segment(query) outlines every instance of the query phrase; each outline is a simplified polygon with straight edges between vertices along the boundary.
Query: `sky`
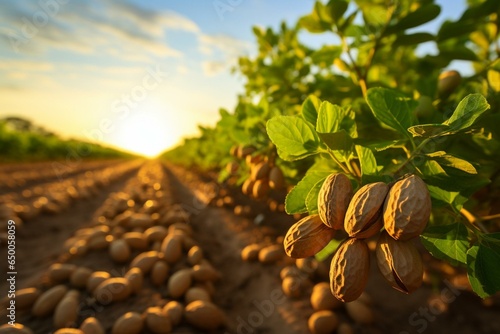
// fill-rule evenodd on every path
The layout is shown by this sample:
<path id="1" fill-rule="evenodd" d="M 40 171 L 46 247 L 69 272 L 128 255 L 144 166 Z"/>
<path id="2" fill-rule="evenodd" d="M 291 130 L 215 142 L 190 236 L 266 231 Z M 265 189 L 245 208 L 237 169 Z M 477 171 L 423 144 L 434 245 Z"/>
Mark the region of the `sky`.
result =
<path id="1" fill-rule="evenodd" d="M 153 156 L 180 142 L 183 137 L 197 135 L 199 125 L 213 125 L 218 120 L 219 108 L 234 109 L 238 94 L 243 93 L 244 78 L 230 72 L 239 56 L 254 55 L 256 51 L 251 26 L 276 27 L 284 20 L 293 25 L 300 16 L 310 13 L 314 0 L 153 0 L 149 1 L 129 0 L 0 0 L 0 117 L 17 116 L 26 118 L 65 137 L 100 142 L 134 152 Z M 449 0 L 437 0 L 443 10 L 436 22 L 424 28 L 431 30 L 446 18 L 457 18 L 463 10 L 463 1 Z M 301 37 L 305 43 L 317 47 L 324 41 L 304 32 Z"/>

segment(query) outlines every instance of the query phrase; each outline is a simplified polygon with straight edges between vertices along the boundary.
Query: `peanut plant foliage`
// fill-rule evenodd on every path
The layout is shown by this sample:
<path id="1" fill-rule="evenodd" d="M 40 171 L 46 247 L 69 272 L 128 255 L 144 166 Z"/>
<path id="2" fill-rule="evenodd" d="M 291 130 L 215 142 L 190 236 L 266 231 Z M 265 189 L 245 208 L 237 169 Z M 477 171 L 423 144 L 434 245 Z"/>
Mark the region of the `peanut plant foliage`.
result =
<path id="1" fill-rule="evenodd" d="M 457 21 L 446 21 L 435 31 L 427 31 L 422 25 L 437 18 L 442 9 L 431 0 L 403 1 L 331 0 L 327 2 L 317 1 L 311 10 L 291 26 L 283 22 L 277 30 L 254 27 L 258 55 L 251 57 L 241 57 L 235 70 L 245 78 L 245 90 L 233 112 L 221 109 L 219 122 L 213 127 L 200 127 L 201 136 L 189 139 L 165 156 L 173 162 L 219 171 L 221 183 L 231 176 L 223 167 L 236 159 L 230 153 L 231 146 L 240 145 L 254 148 L 252 156 L 266 156 L 283 171 L 288 183 L 294 185 L 285 199 L 286 213 L 318 214 L 318 194 L 325 179 L 332 173 L 341 172 L 348 176 L 355 191 L 369 183 L 384 182 L 390 185 L 408 174 L 415 174 L 424 180 L 432 200 L 431 218 L 420 239 L 427 250 L 436 258 L 467 269 L 472 288 L 482 298 L 500 291 L 500 228 L 498 212 L 493 210 L 500 194 L 500 41 L 500 3 L 496 0 L 472 0 Z M 315 49 L 302 42 L 310 34 L 325 34 L 332 43 Z M 237 161 L 237 184 L 242 184 L 251 171 L 243 162 Z M 333 239 L 316 257 L 322 260 L 334 252 L 341 241 Z M 456 72 L 447 69 L 456 59 L 467 63 Z M 434 46 L 435 52 L 428 54 L 417 48 L 423 43 Z"/>

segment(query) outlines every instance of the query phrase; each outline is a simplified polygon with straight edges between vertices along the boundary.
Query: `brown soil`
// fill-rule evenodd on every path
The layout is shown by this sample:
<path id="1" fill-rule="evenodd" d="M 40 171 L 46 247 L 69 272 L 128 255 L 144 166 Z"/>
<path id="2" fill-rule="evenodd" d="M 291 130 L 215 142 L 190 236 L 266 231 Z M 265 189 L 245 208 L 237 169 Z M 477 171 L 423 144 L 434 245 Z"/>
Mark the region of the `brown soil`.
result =
<path id="1" fill-rule="evenodd" d="M 213 333 L 308 333 L 307 320 L 312 312 L 307 298 L 292 300 L 284 296 L 281 291 L 280 268 L 292 262 L 287 258 L 277 265 L 243 262 L 240 257 L 240 250 L 251 242 L 273 242 L 278 236 L 283 235 L 294 220 L 285 214 L 272 212 L 261 202 L 254 202 L 242 197 L 236 189 L 229 190 L 237 202 L 252 205 L 254 215 L 247 217 L 236 216 L 230 209 L 207 205 L 218 191 L 218 187 L 209 176 L 195 174 L 176 167 L 170 166 L 165 168 L 172 199 L 191 214 L 190 223 L 195 233 L 195 238 L 203 250 L 207 259 L 222 273 L 222 279 L 217 282 L 214 300 L 226 313 L 228 327 Z M 403 295 L 390 287 L 378 272 L 377 266 L 373 265 L 367 291 L 373 301 L 372 305 L 376 318 L 375 324 L 367 326 L 355 325 L 343 310 L 339 312 L 340 318 L 352 324 L 357 333 L 500 333 L 500 322 L 498 318 L 500 304 L 497 299 L 491 299 L 489 307 L 466 289 L 457 289 L 443 279 L 437 278 L 434 286 L 426 285 L 410 296 Z M 38 285 L 43 279 L 43 274 L 49 266 L 57 260 L 61 252 L 63 242 L 78 229 L 90 225 L 95 213 L 110 193 L 121 190 L 129 179 L 136 176 L 134 171 L 103 190 L 94 198 L 76 203 L 69 210 L 54 216 L 40 216 L 26 223 L 22 231 L 18 231 L 16 242 L 17 289 Z M 109 330 L 115 318 L 128 311 L 141 311 L 159 301 L 164 290 L 147 285 L 141 295 L 104 307 L 92 303 L 85 299 L 80 318 L 96 316 Z M 105 270 L 121 275 L 127 270 L 126 266 L 117 266 L 100 252 L 92 252 L 73 263 L 97 270 Z M 18 312 L 17 320 L 33 329 L 35 333 L 52 333 L 51 318 L 37 319 L 25 312 Z M 186 325 L 174 329 L 173 333 L 195 333 L 199 332 Z M 256 213 L 263 214 L 264 219 L 258 226 L 253 219 Z M 3 298 L 7 289 L 5 281 L 1 281 L 0 288 Z M 6 261 L 2 261 L 1 271 L 6 272 Z M 5 258 L 5 248 L 2 248 L 0 257 Z M 442 313 L 434 314 L 438 307 Z M 0 315 L 5 320 L 3 311 Z"/>

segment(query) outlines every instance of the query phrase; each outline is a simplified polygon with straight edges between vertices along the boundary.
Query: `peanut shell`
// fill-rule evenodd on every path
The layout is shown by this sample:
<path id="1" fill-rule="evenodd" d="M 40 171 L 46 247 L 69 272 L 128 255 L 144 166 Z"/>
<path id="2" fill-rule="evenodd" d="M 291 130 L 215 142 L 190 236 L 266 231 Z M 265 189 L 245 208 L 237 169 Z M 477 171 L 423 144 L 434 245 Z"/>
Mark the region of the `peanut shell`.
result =
<path id="1" fill-rule="evenodd" d="M 423 279 L 423 265 L 421 256 L 416 248 L 411 241 L 396 241 L 384 231 L 380 236 L 377 243 L 376 254 L 378 266 L 383 276 L 391 285 L 395 289 L 407 294 L 411 293 L 421 286 Z"/>
<path id="2" fill-rule="evenodd" d="M 319 215 L 310 215 L 302 219 L 290 227 L 284 239 L 284 248 L 287 255 L 293 258 L 304 258 L 313 256 L 326 246 L 332 239 L 335 233 L 335 230 L 325 225 L 322 221 Z"/>
<path id="3" fill-rule="evenodd" d="M 321 219 L 325 225 L 334 229 L 339 230 L 343 229 L 344 220 L 348 206 L 353 194 L 352 184 L 346 175 L 339 173 L 335 173 L 329 175 L 325 180 L 318 194 L 318 212 Z"/>
<path id="4" fill-rule="evenodd" d="M 385 230 L 396 240 L 407 240 L 419 236 L 425 228 L 429 220 L 432 207 L 430 195 L 426 185 L 424 181 L 416 175 L 413 175 L 395 183 L 390 190 L 384 205 L 383 217 Z"/>
<path id="5" fill-rule="evenodd" d="M 336 298 L 344 302 L 349 302 L 357 299 L 362 294 L 367 282 L 369 271 L 369 248 L 363 240 L 355 239 L 348 239 L 340 245 L 332 260 L 330 270 L 330 287 L 333 294 Z"/>
<path id="6" fill-rule="evenodd" d="M 360 239 L 368 238 L 379 232 L 383 225 L 382 214 L 383 205 L 387 194 L 389 190 L 389 186 L 382 182 L 376 182 L 361 187 L 354 195 L 348 207 L 344 224 L 345 229 L 349 236 Z"/>

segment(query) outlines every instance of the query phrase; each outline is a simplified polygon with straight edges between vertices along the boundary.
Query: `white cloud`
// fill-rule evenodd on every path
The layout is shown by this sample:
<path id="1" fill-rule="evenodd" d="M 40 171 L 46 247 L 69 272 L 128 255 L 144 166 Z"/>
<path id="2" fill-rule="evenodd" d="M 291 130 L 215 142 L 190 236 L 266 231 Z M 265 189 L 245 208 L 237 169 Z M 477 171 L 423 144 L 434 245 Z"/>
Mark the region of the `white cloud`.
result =
<path id="1" fill-rule="evenodd" d="M 199 42 L 199 51 L 206 56 L 211 56 L 216 59 L 203 61 L 201 65 L 205 75 L 209 76 L 213 76 L 228 70 L 237 64 L 237 58 L 246 54 L 251 50 L 251 43 L 226 35 L 218 34 L 220 35 L 215 35 L 199 34 L 198 38 Z"/>
<path id="2" fill-rule="evenodd" d="M 145 54 L 141 52 L 137 52 L 137 49 L 130 48 L 122 49 L 116 46 L 108 47 L 104 51 L 112 57 L 115 57 L 116 59 L 120 59 L 126 62 L 139 63 L 150 63 L 152 59 Z"/>
<path id="3" fill-rule="evenodd" d="M 202 64 L 203 73 L 207 76 L 214 76 L 220 73 L 221 73 L 227 69 L 227 63 L 226 63 L 222 61 L 203 61 Z"/>
<path id="4" fill-rule="evenodd" d="M 200 29 L 196 23 L 189 19 L 179 14 L 174 12 L 169 11 L 164 13 L 163 13 L 160 20 L 164 27 L 174 30 L 180 30 L 195 33 L 199 33 Z"/>
<path id="5" fill-rule="evenodd" d="M 207 56 L 211 56 L 213 53 L 213 48 L 207 45 L 200 44 L 198 47 L 198 49 L 203 55 Z"/>
<path id="6" fill-rule="evenodd" d="M 130 67 L 132 66 L 112 66 L 110 67 L 106 67 L 105 69 L 99 68 L 100 71 L 103 71 L 108 74 L 119 75 L 124 75 L 135 76 L 139 75 L 144 74 L 145 70 L 145 69 L 138 66 Z"/>
<path id="7" fill-rule="evenodd" d="M 0 64 L 0 70 L 14 70 L 17 72 L 34 72 L 32 71 L 41 72 L 45 72 L 50 71 L 54 69 L 54 65 L 50 63 L 46 62 L 40 62 L 21 60 L 9 59 L 5 60 L 4 58 Z"/>
<path id="8" fill-rule="evenodd" d="M 161 61 L 166 58 L 197 57 L 183 54 L 182 50 L 170 46 L 169 33 L 174 30 L 188 32 L 198 44 L 198 49 L 204 59 L 199 61 L 205 75 L 212 76 L 225 71 L 236 64 L 237 58 L 251 51 L 251 43 L 223 34 L 211 35 L 203 33 L 198 25 L 190 19 L 173 11 L 155 11 L 130 2 L 119 0 L 88 0 L 86 1 L 70 1 L 65 4 L 61 3 L 54 15 L 49 15 L 47 21 L 37 26 L 32 18 L 42 10 L 38 2 L 18 1 L 6 3 L 0 2 L 0 19 L 5 22 L 0 28 L 0 48 L 4 44 L 11 46 L 8 36 L 18 36 L 23 40 L 19 45 L 19 51 L 28 55 L 38 54 L 54 50 L 65 50 L 84 57 L 90 56 L 102 58 L 106 57 L 120 64 L 127 63 L 144 64 Z M 34 24 L 30 38 L 23 37 L 23 33 L 26 29 L 26 22 Z M 185 66 L 173 64 L 178 74 L 184 74 L 189 71 Z M 83 77 L 82 63 L 77 60 L 73 72 L 81 72 Z M 30 69 L 18 67 L 19 72 Z M 122 75 L 122 73 L 111 74 L 100 72 L 107 75 Z M 103 65 L 99 71 L 110 65 Z"/>
<path id="9" fill-rule="evenodd" d="M 17 52 L 28 53 L 38 53 L 46 51 L 51 48 L 66 49 L 80 54 L 102 52 L 105 47 L 111 45 L 122 51 L 119 56 L 128 57 L 129 53 L 123 51 L 129 50 L 155 57 L 179 57 L 183 53 L 168 45 L 168 31 L 179 30 L 198 34 L 200 30 L 196 23 L 186 17 L 171 11 L 154 11 L 125 1 L 113 0 L 91 0 L 83 2 L 75 2 L 71 1 L 65 4 L 61 3 L 53 15 L 47 15 L 37 3 L 21 2 L 0 3 L 0 19 L 5 22 L 0 29 L 0 43 L 8 44 L 10 48 Z M 46 20 L 38 22 L 34 19 L 38 14 L 45 15 Z M 117 56 L 116 51 L 112 56 Z"/>
<path id="10" fill-rule="evenodd" d="M 247 52 L 251 47 L 251 43 L 226 35 L 218 34 L 220 35 L 212 35 L 200 34 L 199 37 L 200 45 L 200 49 L 203 52 L 207 52 L 208 49 L 212 53 L 219 51 L 228 56 L 237 56 Z"/>

